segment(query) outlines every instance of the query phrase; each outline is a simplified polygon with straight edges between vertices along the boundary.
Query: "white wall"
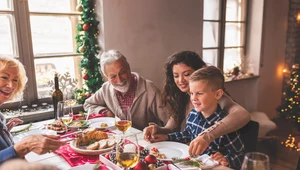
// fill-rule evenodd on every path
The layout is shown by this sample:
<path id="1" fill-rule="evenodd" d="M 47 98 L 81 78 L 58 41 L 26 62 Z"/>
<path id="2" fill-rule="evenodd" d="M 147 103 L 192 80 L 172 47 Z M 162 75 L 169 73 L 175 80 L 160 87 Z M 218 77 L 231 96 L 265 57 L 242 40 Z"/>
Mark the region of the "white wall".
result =
<path id="1" fill-rule="evenodd" d="M 102 0 L 103 10 L 103 18 L 104 24 L 102 32 L 104 35 L 104 50 L 116 49 L 122 52 L 128 60 L 131 65 L 132 71 L 138 72 L 144 77 L 151 80 L 161 89 L 163 85 L 163 66 L 165 61 L 168 56 L 175 52 L 183 50 L 192 50 L 200 53 L 202 45 L 202 10 L 202 0 L 189 0 L 189 2 L 180 0 L 132 0 L 128 1 L 122 0 Z"/>
<path id="2" fill-rule="evenodd" d="M 177 0 L 132 0 L 128 1 L 122 0 L 99 0 L 103 7 L 103 11 L 101 21 L 105 25 L 100 25 L 101 31 L 99 39 L 104 50 L 115 49 L 120 50 L 128 59 L 131 65 L 132 70 L 153 81 L 158 87 L 162 88 L 164 76 L 162 68 L 166 58 L 173 53 L 182 50 L 193 50 L 201 54 L 202 40 L 202 0 L 191 0 L 187 1 Z M 265 0 L 265 9 L 262 42 L 262 49 L 257 51 L 252 52 L 257 56 L 261 50 L 262 58 L 261 68 L 259 68 L 260 78 L 226 83 L 226 87 L 233 98 L 243 106 L 250 111 L 261 111 L 265 112 L 271 117 L 276 116 L 275 108 L 280 104 L 282 83 L 282 70 L 284 61 L 285 41 L 287 20 L 288 4 L 288 0 Z M 259 20 L 257 20 L 252 20 L 253 24 L 260 24 L 254 22 Z M 251 36 L 251 41 L 256 39 Z"/>

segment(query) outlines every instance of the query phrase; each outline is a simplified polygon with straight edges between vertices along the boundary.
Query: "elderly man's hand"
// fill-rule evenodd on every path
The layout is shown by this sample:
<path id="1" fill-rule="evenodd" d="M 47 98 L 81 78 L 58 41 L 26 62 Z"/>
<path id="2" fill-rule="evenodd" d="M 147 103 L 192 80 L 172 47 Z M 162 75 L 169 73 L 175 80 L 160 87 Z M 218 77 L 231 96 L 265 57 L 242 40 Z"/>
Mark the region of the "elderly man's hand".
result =
<path id="1" fill-rule="evenodd" d="M 189 152 L 190 156 L 196 156 L 201 154 L 205 151 L 209 144 L 203 137 L 205 135 L 202 135 L 197 137 L 193 140 L 192 140 L 189 146 Z"/>
<path id="2" fill-rule="evenodd" d="M 19 157 L 23 157 L 28 153 L 31 151 L 32 151 L 38 154 L 44 154 L 48 152 L 51 152 L 56 150 L 60 147 L 66 144 L 66 142 L 64 142 L 57 140 L 61 137 L 54 135 L 33 135 L 29 136 L 18 143 L 14 145 L 14 148 Z"/>

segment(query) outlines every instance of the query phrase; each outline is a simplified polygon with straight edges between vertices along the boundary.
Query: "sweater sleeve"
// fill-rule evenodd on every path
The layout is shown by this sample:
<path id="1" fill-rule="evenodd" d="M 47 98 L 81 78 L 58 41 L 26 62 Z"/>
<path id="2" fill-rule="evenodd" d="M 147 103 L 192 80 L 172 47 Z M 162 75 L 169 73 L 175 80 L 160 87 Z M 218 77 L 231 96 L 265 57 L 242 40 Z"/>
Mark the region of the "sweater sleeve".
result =
<path id="1" fill-rule="evenodd" d="M 208 140 L 207 142 L 211 142 L 215 139 L 223 135 L 230 133 L 239 129 L 245 125 L 250 121 L 250 115 L 248 111 L 241 106 L 235 102 L 228 96 L 225 93 L 222 98 L 219 101 L 220 106 L 225 110 L 228 114 L 225 118 L 221 120 L 220 124 L 217 125 L 219 126 L 212 126 L 207 134 Z"/>
<path id="2" fill-rule="evenodd" d="M 105 109 L 107 109 L 106 104 L 104 98 L 104 91 L 105 85 L 104 85 L 97 91 L 96 92 L 96 93 L 89 98 L 85 100 L 85 102 L 83 106 L 84 110 L 86 110 L 86 111 L 90 108 L 93 113 L 101 113 L 99 112 Z"/>
<path id="3" fill-rule="evenodd" d="M 7 148 L 0 151 L 0 164 L 1 164 L 5 161 L 12 158 L 17 158 L 17 155 L 13 147 L 14 146 L 11 146 Z"/>

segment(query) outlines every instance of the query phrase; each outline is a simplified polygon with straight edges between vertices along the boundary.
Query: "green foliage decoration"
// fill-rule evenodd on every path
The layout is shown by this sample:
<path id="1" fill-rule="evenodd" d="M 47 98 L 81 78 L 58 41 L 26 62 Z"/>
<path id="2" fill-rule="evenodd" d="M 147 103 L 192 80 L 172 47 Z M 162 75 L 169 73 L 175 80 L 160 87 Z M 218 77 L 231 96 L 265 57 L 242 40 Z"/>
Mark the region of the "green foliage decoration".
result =
<path id="1" fill-rule="evenodd" d="M 102 86 L 103 82 L 101 75 L 98 69 L 99 59 L 95 56 L 97 56 L 100 49 L 98 45 L 97 37 L 99 33 L 99 31 L 97 27 L 99 23 L 96 18 L 96 15 L 94 11 L 95 5 L 93 0 L 80 0 L 79 4 L 76 8 L 81 14 L 80 20 L 77 26 L 76 25 L 77 30 L 77 34 L 75 38 L 77 45 L 77 50 L 76 48 L 77 53 L 82 53 L 83 56 L 79 67 L 80 67 L 82 72 L 84 81 L 83 88 L 75 90 L 75 97 L 79 104 L 83 104 L 85 100 L 98 90 Z"/>

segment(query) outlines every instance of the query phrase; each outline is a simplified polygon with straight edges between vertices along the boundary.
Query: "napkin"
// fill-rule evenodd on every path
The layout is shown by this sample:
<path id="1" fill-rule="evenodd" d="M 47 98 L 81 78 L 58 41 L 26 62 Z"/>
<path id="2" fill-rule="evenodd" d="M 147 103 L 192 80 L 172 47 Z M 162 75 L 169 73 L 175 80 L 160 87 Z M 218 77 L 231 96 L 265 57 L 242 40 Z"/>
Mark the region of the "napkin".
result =
<path id="1" fill-rule="evenodd" d="M 188 165 L 184 165 L 180 163 L 176 163 L 175 166 L 171 164 L 169 165 L 169 169 L 172 170 L 176 170 L 180 169 L 185 170 L 198 170 L 209 169 L 219 164 L 219 162 L 211 159 L 209 155 L 205 154 L 202 155 L 195 158 L 192 158 L 199 161 L 200 161 L 205 165 L 200 168 L 194 166 Z"/>

